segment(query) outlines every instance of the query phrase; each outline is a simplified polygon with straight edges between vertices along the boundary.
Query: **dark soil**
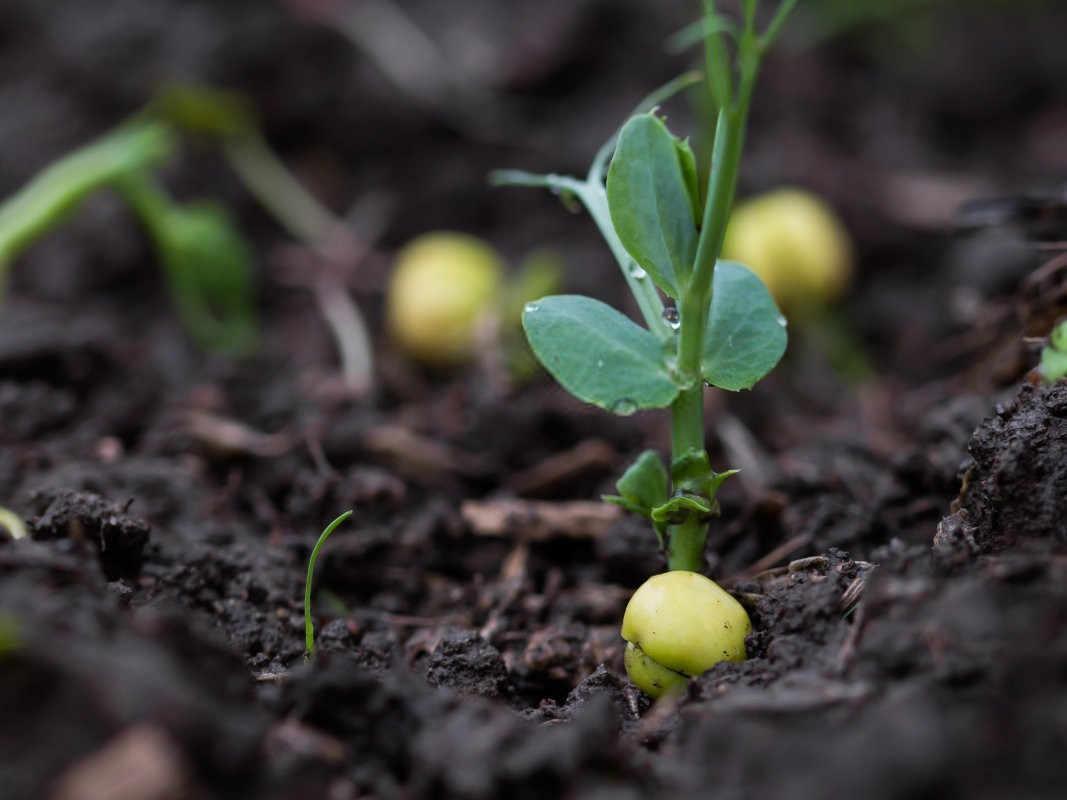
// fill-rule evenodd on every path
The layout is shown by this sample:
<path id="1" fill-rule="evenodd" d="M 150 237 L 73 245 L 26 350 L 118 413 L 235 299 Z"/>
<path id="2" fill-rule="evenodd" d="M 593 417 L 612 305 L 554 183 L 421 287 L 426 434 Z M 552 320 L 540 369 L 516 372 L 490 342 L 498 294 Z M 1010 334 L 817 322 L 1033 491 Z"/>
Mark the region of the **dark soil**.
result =
<path id="1" fill-rule="evenodd" d="M 616 418 L 574 402 L 543 376 L 515 386 L 492 359 L 446 375 L 409 365 L 377 334 L 378 384 L 363 397 L 340 392 L 333 343 L 309 293 L 285 278 L 292 247 L 210 151 L 192 147 L 166 175 L 179 197 L 214 196 L 232 206 L 258 250 L 264 345 L 241 362 L 198 353 L 180 329 L 146 239 L 114 199 L 99 197 L 16 263 L 0 319 L 0 503 L 26 519 L 31 536 L 14 542 L 0 530 L 0 797 L 68 800 L 263 799 L 386 797 L 1052 798 L 1067 792 L 1067 386 L 1040 386 L 1029 373 L 1048 328 L 1067 311 L 1059 248 L 1067 233 L 1050 178 L 1067 176 L 1065 9 L 1039 3 L 950 6 L 896 28 L 860 26 L 812 45 L 824 20 L 810 8 L 763 76 L 743 179 L 745 192 L 794 181 L 820 191 L 840 209 L 856 236 L 859 276 L 838 320 L 865 350 L 874 376 L 856 382 L 830 366 L 823 329 L 795 327 L 786 363 L 751 394 L 708 396 L 712 460 L 745 470 L 724 488 L 707 567 L 750 611 L 749 660 L 713 667 L 680 696 L 654 705 L 625 680 L 618 626 L 629 592 L 664 564 L 650 530 L 628 517 L 574 532 L 516 520 L 496 536 L 477 528 L 463 502 L 592 500 L 606 490 L 635 453 L 670 442 L 663 414 Z M 94 4 L 13 0 L 0 6 L 0 185 L 6 195 L 47 162 L 139 108 L 163 79 L 198 79 L 246 91 L 260 112 L 267 136 L 312 189 L 338 210 L 370 197 L 386 209 L 383 233 L 344 279 L 377 332 L 390 253 L 412 235 L 437 227 L 467 230 L 492 240 L 511 260 L 548 243 L 566 259 L 568 287 L 623 304 L 621 280 L 587 219 L 568 216 L 550 196 L 487 189 L 483 176 L 497 165 L 577 172 L 639 96 L 683 68 L 661 43 L 695 13 L 691 2 L 400 2 L 400 6 L 489 77 L 452 115 L 396 92 L 367 58 L 313 16 L 331 4 L 117 0 Z M 351 506 L 357 511 L 323 551 L 317 587 L 318 656 L 304 662 L 302 596 L 306 559 L 323 524 Z M 1011 197 L 955 218 L 957 204 L 985 193 Z M 675 100 L 671 123 L 682 129 L 694 110 Z"/>

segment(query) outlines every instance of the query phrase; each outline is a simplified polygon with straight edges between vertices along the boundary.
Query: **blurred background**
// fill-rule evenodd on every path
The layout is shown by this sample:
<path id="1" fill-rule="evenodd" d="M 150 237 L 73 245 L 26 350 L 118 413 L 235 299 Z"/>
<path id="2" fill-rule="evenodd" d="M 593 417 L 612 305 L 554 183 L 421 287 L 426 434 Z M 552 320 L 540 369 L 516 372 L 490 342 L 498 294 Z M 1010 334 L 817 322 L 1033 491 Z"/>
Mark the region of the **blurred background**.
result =
<path id="1" fill-rule="evenodd" d="M 535 248 L 549 247 L 563 258 L 567 288 L 625 303 L 612 261 L 588 220 L 567 215 L 548 193 L 488 189 L 485 175 L 497 166 L 582 174 L 599 146 L 647 92 L 699 61 L 699 51 L 668 53 L 667 40 L 696 16 L 689 0 L 583 0 L 555 3 L 520 0 L 300 0 L 215 2 L 148 0 L 100 0 L 95 3 L 6 0 L 0 7 L 0 193 L 8 195 L 50 162 L 112 128 L 151 101 L 161 87 L 178 81 L 228 89 L 244 95 L 268 142 L 314 196 L 348 222 L 369 255 L 345 265 L 344 280 L 376 331 L 391 254 L 415 235 L 434 229 L 462 230 L 485 238 L 513 264 Z M 857 269 L 849 316 L 881 367 L 914 375 L 930 362 L 907 347 L 941 339 L 952 324 L 970 326 L 978 300 L 1013 288 L 1026 267 L 984 262 L 953 239 L 961 203 L 986 196 L 1059 195 L 1067 166 L 1067 51 L 1062 46 L 1067 8 L 1038 0 L 911 0 L 907 2 L 804 1 L 765 67 L 755 103 L 741 182 L 742 196 L 790 183 L 813 190 L 834 208 L 855 240 Z M 9 303 L 115 303 L 134 329 L 159 322 L 149 293 L 162 279 L 150 268 L 147 239 L 116 199 L 102 194 L 21 257 L 13 271 Z M 230 208 L 255 248 L 257 281 L 268 313 L 267 337 L 278 336 L 303 359 L 316 334 L 314 326 L 294 339 L 285 321 L 305 319 L 312 300 L 284 283 L 286 234 L 241 187 L 216 150 L 192 144 L 166 168 L 165 179 L 177 197 L 211 196 Z M 706 153 L 708 120 L 697 90 L 665 106 L 675 132 L 690 133 L 700 153 Z M 997 208 L 995 223 L 1020 212 Z"/>

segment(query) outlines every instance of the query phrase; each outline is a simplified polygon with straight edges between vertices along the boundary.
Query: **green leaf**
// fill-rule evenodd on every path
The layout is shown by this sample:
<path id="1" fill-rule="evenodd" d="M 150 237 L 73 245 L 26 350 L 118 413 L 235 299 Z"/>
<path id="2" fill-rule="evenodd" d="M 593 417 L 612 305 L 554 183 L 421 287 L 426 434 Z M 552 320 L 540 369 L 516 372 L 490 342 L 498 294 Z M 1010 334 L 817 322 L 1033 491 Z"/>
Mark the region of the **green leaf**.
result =
<path id="1" fill-rule="evenodd" d="M 1054 349 L 1063 352 L 1067 352 L 1067 320 L 1058 324 L 1052 331 L 1049 338 L 1049 345 Z"/>
<path id="2" fill-rule="evenodd" d="M 169 126 L 154 122 L 139 121 L 121 126 L 100 139 L 69 154 L 40 172 L 33 180 L 0 205 L 0 279 L 6 264 L 36 240 L 55 227 L 91 193 L 119 177 L 160 163 L 171 155 L 175 148 L 175 136 Z"/>
<path id="3" fill-rule="evenodd" d="M 676 491 L 700 494 L 705 492 L 708 478 L 713 474 L 709 457 L 705 449 L 690 449 L 678 454 L 672 459 L 670 471 L 671 481 Z"/>
<path id="4" fill-rule="evenodd" d="M 251 251 L 223 209 L 208 203 L 169 207 L 161 218 L 157 238 L 175 299 L 190 331 L 207 347 L 237 352 L 246 350 L 253 344 L 256 334 L 255 310 L 252 296 Z"/>
<path id="5" fill-rule="evenodd" d="M 695 495 L 679 495 L 671 498 L 666 502 L 652 509 L 651 518 L 654 522 L 673 525 L 685 522 L 688 517 L 694 515 L 703 520 L 718 514 L 718 508 L 717 503 Z"/>
<path id="6" fill-rule="evenodd" d="M 765 286 L 751 270 L 737 262 L 719 261 L 714 272 L 713 293 L 702 359 L 702 373 L 707 382 L 722 389 L 736 391 L 750 388 L 774 368 L 784 353 L 787 342 L 786 321 Z"/>
<path id="7" fill-rule="evenodd" d="M 647 516 L 653 508 L 664 503 L 668 498 L 668 477 L 666 469 L 658 454 L 651 449 L 643 452 L 618 480 L 616 487 L 622 497 L 628 501 L 629 505 Z"/>
<path id="8" fill-rule="evenodd" d="M 673 79 L 644 97 L 627 118 L 651 111 L 671 98 L 677 93 L 702 82 L 703 76 L 701 72 L 696 70 L 691 70 Z M 587 182 L 603 185 L 603 173 L 608 161 L 614 153 L 621 127 L 600 147 L 590 167 L 587 178 Z"/>
<path id="9" fill-rule="evenodd" d="M 699 228 L 702 214 L 700 198 L 699 180 L 695 155 L 687 139 L 676 139 L 675 144 L 680 166 L 682 170 L 693 213 L 694 224 Z"/>
<path id="10" fill-rule="evenodd" d="M 1039 371 L 1047 382 L 1055 382 L 1067 376 L 1067 320 L 1057 325 L 1050 334 L 1049 343 L 1042 351 Z"/>
<path id="11" fill-rule="evenodd" d="M 1040 369 L 1040 373 L 1045 380 L 1050 383 L 1057 382 L 1067 375 L 1067 353 L 1047 347 L 1042 350 Z"/>
<path id="12" fill-rule="evenodd" d="M 523 315 L 523 325 L 532 349 L 546 369 L 572 394 L 584 401 L 621 415 L 629 415 L 639 409 L 660 408 L 670 405 L 680 391 L 666 365 L 661 343 L 655 336 L 606 304 L 587 297 L 571 295 L 548 296 L 526 306 Z"/>
<path id="13" fill-rule="evenodd" d="M 615 154 L 608 172 L 607 191 L 611 219 L 621 241 L 634 260 L 647 271 L 659 288 L 670 296 L 678 298 L 689 276 L 695 256 L 698 237 L 694 222 L 692 201 L 674 137 L 662 121 L 652 114 L 644 114 L 632 118 L 621 131 Z"/>

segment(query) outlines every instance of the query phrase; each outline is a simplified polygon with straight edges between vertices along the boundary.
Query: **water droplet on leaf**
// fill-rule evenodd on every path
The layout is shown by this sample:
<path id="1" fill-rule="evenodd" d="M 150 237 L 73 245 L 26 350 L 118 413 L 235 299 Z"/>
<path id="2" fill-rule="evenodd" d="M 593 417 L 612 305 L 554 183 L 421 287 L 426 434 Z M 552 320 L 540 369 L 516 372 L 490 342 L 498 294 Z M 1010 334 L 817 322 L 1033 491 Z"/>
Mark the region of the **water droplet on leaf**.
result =
<path id="1" fill-rule="evenodd" d="M 524 307 L 524 313 L 533 313 L 539 309 L 539 304 L 535 302 L 527 302 Z"/>
<path id="2" fill-rule="evenodd" d="M 626 398 L 621 398 L 611 405 L 610 411 L 618 415 L 625 416 L 629 416 L 633 414 L 637 411 L 637 405 L 632 399 Z"/>
<path id="3" fill-rule="evenodd" d="M 674 305 L 668 305 L 664 307 L 663 314 L 663 319 L 672 330 L 678 330 L 680 327 L 680 316 L 677 307 Z"/>
<path id="4" fill-rule="evenodd" d="M 643 268 L 636 264 L 631 264 L 629 270 L 630 274 L 634 279 L 641 280 L 645 279 L 647 276 L 647 272 Z"/>
<path id="5" fill-rule="evenodd" d="M 785 316 L 780 313 L 777 318 L 777 321 L 780 326 L 785 327 L 788 325 L 787 320 Z"/>

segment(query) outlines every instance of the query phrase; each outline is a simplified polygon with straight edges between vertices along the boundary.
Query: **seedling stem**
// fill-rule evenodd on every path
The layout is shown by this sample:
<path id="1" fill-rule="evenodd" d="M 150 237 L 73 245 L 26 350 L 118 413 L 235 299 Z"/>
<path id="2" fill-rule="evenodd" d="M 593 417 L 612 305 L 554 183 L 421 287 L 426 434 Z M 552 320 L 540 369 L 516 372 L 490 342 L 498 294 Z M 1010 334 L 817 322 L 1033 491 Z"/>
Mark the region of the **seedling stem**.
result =
<path id="1" fill-rule="evenodd" d="M 314 546 L 309 558 L 305 584 L 304 603 L 305 637 L 305 658 L 310 659 L 314 653 L 314 625 L 312 617 L 311 604 L 314 570 L 319 553 L 325 542 L 335 530 L 353 514 L 354 510 L 348 510 L 337 517 L 325 528 Z"/>
<path id="2" fill-rule="evenodd" d="M 704 386 L 701 377 L 701 363 L 716 264 L 720 256 L 731 209 L 733 205 L 745 135 L 750 101 L 760 62 L 759 44 L 754 29 L 754 2 L 746 2 L 745 27 L 739 41 L 740 80 L 735 99 L 719 108 L 707 192 L 693 275 L 680 303 L 681 322 L 678 355 L 679 371 L 693 386 L 682 390 L 672 406 L 672 452 L 674 461 L 686 454 L 705 451 L 703 403 Z M 668 551 L 668 568 L 700 572 L 704 565 L 704 551 L 709 525 L 691 516 L 684 524 L 670 528 Z M 714 2 L 706 2 L 706 14 L 715 15 Z M 703 478 L 710 479 L 712 474 L 709 464 Z M 714 33 L 708 39 L 719 39 Z"/>

